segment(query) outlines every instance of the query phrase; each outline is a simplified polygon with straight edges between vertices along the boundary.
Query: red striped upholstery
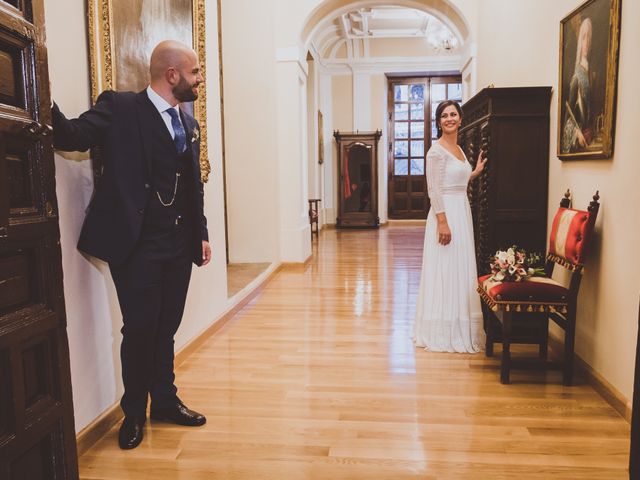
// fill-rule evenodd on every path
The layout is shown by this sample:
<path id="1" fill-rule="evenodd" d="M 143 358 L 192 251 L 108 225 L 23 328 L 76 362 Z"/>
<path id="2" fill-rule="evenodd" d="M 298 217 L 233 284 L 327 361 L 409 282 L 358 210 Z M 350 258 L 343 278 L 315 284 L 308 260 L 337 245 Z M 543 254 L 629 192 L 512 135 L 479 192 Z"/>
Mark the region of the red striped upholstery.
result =
<path id="1" fill-rule="evenodd" d="M 497 282 L 488 275 L 479 277 L 477 290 L 482 300 L 486 334 L 486 355 L 493 356 L 493 343 L 502 342 L 501 374 L 500 381 L 505 384 L 510 382 L 511 357 L 510 347 L 512 343 L 538 344 L 540 359 L 546 359 L 548 347 L 548 328 L 550 320 L 565 331 L 563 369 L 563 385 L 571 385 L 573 380 L 574 350 L 576 323 L 577 297 L 587 249 L 599 208 L 599 193 L 594 194 L 587 211 L 569 209 L 571 191 L 567 190 L 553 221 L 550 235 L 545 277 L 533 277 L 517 282 Z M 571 275 L 568 289 L 551 278 L 556 265 L 564 267 Z"/>
<path id="2" fill-rule="evenodd" d="M 549 244 L 549 254 L 553 255 L 574 264 L 582 264 L 584 261 L 588 241 L 592 231 L 595 217 L 589 212 L 560 207 L 557 212 L 553 221 Z"/>
<path id="3" fill-rule="evenodd" d="M 490 275 L 486 275 L 479 278 L 479 285 L 490 298 L 497 303 L 504 302 L 512 302 L 521 303 L 534 302 L 551 303 L 555 304 L 560 303 L 566 303 L 569 295 L 568 289 L 564 287 L 557 282 L 549 278 L 543 277 L 533 277 L 527 280 L 519 282 L 501 282 L 492 280 Z"/>

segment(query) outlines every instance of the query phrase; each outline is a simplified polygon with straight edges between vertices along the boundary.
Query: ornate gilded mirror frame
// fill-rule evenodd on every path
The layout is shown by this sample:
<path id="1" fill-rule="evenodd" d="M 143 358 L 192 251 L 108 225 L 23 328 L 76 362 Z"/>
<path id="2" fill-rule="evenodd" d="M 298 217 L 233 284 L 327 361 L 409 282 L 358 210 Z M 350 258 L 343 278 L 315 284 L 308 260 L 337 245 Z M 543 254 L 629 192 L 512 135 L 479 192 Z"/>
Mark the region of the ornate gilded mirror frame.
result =
<path id="1" fill-rule="evenodd" d="M 133 3 L 140 7 L 146 2 L 157 2 L 157 0 L 88 0 L 88 19 L 91 87 L 92 102 L 94 102 L 103 90 L 118 90 L 116 70 L 118 63 L 116 56 L 119 52 L 114 51 L 115 39 L 115 29 L 119 27 L 114 24 L 114 3 L 121 2 L 129 9 Z M 205 0 L 191 0 L 192 32 L 185 32 L 185 38 L 191 37 L 193 47 L 198 55 L 202 73 L 206 80 L 205 12 Z M 198 98 L 194 106 L 194 114 L 200 125 L 201 139 L 200 155 L 201 177 L 203 182 L 207 182 L 211 169 L 208 157 L 206 120 L 206 81 L 200 85 Z M 170 5 L 172 0 L 163 0 L 163 2 L 154 3 L 154 7 L 158 8 L 158 4 Z M 164 26 L 160 20 L 158 24 L 158 31 L 163 31 Z"/>

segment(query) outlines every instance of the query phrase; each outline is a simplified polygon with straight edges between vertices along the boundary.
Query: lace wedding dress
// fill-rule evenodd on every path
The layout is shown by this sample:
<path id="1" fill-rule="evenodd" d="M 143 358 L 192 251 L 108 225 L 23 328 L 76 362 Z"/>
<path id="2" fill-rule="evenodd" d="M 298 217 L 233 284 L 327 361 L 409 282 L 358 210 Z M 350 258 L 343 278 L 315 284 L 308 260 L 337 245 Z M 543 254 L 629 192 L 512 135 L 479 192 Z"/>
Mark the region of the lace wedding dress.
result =
<path id="1" fill-rule="evenodd" d="M 484 348 L 485 340 L 479 296 L 476 292 L 477 276 L 472 218 L 467 193 L 467 187 L 472 170 L 468 160 L 461 161 L 435 141 L 427 155 L 426 170 L 428 190 L 431 206 L 426 225 L 423 260 L 420 287 L 417 303 L 414 331 L 414 344 L 430 351 L 445 352 L 479 352 Z M 436 214 L 445 211 L 452 238 L 448 245 L 438 244 L 437 220 Z"/>

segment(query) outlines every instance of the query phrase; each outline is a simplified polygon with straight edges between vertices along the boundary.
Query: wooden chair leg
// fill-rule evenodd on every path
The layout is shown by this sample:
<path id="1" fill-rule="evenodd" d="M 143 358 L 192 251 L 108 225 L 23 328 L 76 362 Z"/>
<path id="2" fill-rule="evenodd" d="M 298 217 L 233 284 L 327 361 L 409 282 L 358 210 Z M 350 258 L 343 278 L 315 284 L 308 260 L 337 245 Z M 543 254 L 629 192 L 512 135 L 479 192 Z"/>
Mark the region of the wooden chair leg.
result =
<path id="1" fill-rule="evenodd" d="M 501 363 L 501 384 L 510 384 L 510 370 L 511 364 L 510 345 L 510 341 L 512 325 L 512 312 L 502 312 L 502 343 L 503 347 Z"/>
<path id="2" fill-rule="evenodd" d="M 574 369 L 574 354 L 575 332 L 575 321 L 576 315 L 575 310 L 573 307 L 567 317 L 565 332 L 564 350 L 563 373 L 563 383 L 566 387 L 572 385 Z"/>
<path id="3" fill-rule="evenodd" d="M 546 360 L 548 356 L 548 337 L 549 319 L 546 315 L 545 318 L 542 322 L 540 335 L 541 341 L 539 345 L 539 359 Z"/>
<path id="4" fill-rule="evenodd" d="M 485 357 L 492 357 L 494 353 L 493 347 L 494 341 L 494 335 L 493 320 L 492 314 L 488 310 L 484 304 L 483 307 L 483 313 L 486 332 Z"/>

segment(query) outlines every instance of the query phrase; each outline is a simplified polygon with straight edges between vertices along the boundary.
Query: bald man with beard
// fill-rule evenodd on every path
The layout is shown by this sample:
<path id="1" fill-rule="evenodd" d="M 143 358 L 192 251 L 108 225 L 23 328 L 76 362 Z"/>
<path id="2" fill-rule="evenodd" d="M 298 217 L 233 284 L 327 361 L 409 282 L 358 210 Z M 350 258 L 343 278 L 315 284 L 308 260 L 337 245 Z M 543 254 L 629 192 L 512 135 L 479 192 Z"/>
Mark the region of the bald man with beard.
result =
<path id="1" fill-rule="evenodd" d="M 108 263 L 115 285 L 123 318 L 121 356 L 124 393 L 120 403 L 125 416 L 119 432 L 119 445 L 123 450 L 137 447 L 143 439 L 149 395 L 151 399 L 150 419 L 188 426 L 201 426 L 207 421 L 203 415 L 187 408 L 178 398 L 174 372 L 174 336 L 181 321 L 193 263 L 200 267 L 209 263 L 211 256 L 206 221 L 203 211 L 203 185 L 200 179 L 200 137 L 198 122 L 179 107 L 179 103 L 195 101 L 203 79 L 195 51 L 176 41 L 163 41 L 154 48 L 150 62 L 150 85 L 140 93 L 105 91 L 99 96 L 95 106 L 75 119 L 68 120 L 54 103 L 53 110 L 54 147 L 63 151 L 84 151 L 97 146 L 103 162 L 103 172 L 89 206 L 78 243 L 78 250 Z"/>

